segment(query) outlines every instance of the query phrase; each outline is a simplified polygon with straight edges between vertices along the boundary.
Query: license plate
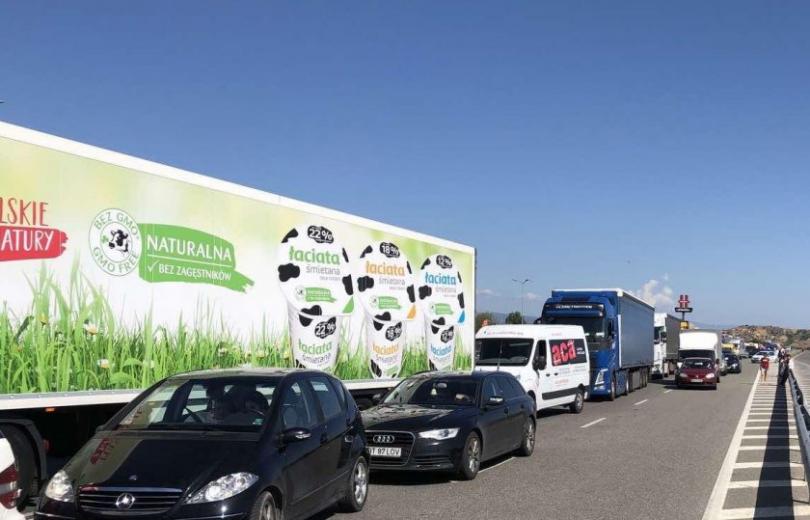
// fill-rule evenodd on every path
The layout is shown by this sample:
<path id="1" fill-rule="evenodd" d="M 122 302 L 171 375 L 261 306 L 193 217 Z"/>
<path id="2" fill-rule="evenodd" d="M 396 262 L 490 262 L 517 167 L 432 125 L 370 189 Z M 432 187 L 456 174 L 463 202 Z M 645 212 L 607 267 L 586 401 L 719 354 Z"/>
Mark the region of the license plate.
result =
<path id="1" fill-rule="evenodd" d="M 695 383 L 702 383 L 703 381 L 703 379 L 691 379 L 690 382 Z"/>
<path id="2" fill-rule="evenodd" d="M 369 451 L 370 455 L 375 457 L 394 458 L 401 458 L 402 449 L 397 447 L 398 448 L 390 447 L 369 447 Z"/>

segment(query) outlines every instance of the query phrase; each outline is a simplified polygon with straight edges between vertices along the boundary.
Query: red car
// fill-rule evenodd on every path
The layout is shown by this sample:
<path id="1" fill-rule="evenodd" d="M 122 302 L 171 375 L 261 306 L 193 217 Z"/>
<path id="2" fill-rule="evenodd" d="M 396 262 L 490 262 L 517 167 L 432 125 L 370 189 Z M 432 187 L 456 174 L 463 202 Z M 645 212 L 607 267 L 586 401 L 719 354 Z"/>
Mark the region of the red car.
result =
<path id="1" fill-rule="evenodd" d="M 717 389 L 717 382 L 720 376 L 717 366 L 711 359 L 703 358 L 687 358 L 682 360 L 682 364 L 676 375 L 675 381 L 677 387 L 692 386 L 707 386 L 713 389 Z"/>

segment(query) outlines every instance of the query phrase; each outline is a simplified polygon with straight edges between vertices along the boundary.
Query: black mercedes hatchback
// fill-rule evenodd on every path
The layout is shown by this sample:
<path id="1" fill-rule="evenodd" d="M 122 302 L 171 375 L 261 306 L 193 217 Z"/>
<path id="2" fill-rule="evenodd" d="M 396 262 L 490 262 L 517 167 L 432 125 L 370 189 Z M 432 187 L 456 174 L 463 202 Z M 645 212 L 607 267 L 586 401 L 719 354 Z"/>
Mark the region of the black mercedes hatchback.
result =
<path id="1" fill-rule="evenodd" d="M 270 520 L 306 517 L 337 503 L 350 512 L 363 508 L 368 494 L 368 460 L 363 426 L 355 401 L 337 379 L 314 370 L 210 370 L 174 376 L 152 386 L 109 421 L 49 482 L 38 505 L 37 516 L 42 520 L 181 519 Z"/>
<path id="2" fill-rule="evenodd" d="M 534 403 L 511 373 L 475 372 L 471 374 L 433 372 L 419 374 L 405 380 L 388 394 L 380 405 L 363 412 L 371 466 L 375 470 L 455 471 L 461 479 L 475 479 L 482 461 L 513 452 L 525 456 L 532 455 L 535 443 L 535 426 Z"/>

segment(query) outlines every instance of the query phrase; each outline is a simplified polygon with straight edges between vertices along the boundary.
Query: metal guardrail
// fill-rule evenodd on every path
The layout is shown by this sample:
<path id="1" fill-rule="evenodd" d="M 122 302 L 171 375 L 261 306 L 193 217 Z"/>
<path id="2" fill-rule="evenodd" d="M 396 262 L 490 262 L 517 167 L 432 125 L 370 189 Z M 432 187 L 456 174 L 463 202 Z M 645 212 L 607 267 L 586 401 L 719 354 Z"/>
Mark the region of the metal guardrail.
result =
<path id="1" fill-rule="evenodd" d="M 805 482 L 810 488 L 810 459 L 808 453 L 810 449 L 810 415 L 805 404 L 802 390 L 799 386 L 794 374 L 792 368 L 788 368 L 788 381 L 793 399 L 794 416 L 799 440 L 802 461 L 804 468 Z"/>

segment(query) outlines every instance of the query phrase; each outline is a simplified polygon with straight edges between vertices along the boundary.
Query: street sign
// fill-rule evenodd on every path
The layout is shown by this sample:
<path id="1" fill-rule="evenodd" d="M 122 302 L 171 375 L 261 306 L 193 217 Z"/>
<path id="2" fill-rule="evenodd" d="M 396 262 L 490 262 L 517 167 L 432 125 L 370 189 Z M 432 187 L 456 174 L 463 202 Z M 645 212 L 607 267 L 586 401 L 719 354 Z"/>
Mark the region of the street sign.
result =
<path id="1" fill-rule="evenodd" d="M 690 302 L 689 298 L 687 294 L 681 294 L 678 300 L 678 305 L 675 309 L 675 311 L 684 314 L 693 312 L 693 308 L 690 306 Z"/>

